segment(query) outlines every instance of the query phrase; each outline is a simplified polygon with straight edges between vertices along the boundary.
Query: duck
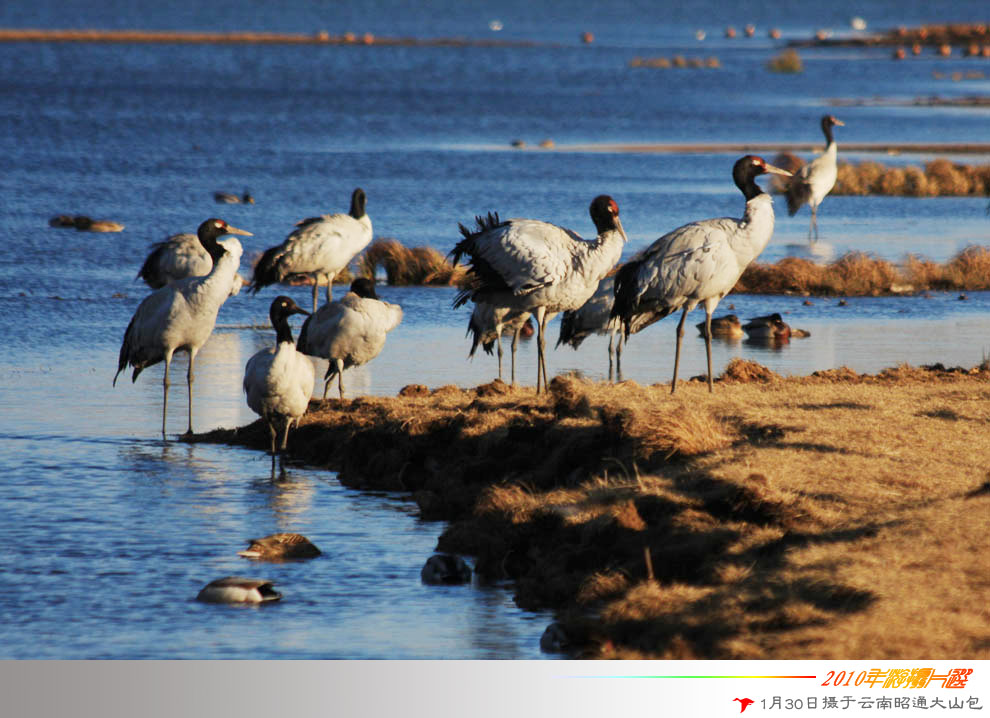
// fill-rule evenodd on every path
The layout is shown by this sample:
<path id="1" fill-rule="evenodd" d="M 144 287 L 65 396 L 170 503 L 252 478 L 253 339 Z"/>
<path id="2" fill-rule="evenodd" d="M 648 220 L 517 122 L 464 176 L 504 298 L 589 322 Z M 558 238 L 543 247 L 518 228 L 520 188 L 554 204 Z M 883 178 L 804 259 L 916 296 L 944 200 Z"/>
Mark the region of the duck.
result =
<path id="1" fill-rule="evenodd" d="M 99 232 L 103 233 L 108 232 L 121 232 L 125 227 L 123 224 L 108 220 L 96 220 L 84 215 L 76 215 L 73 220 L 73 225 L 77 231 L 82 231 Z"/>
<path id="2" fill-rule="evenodd" d="M 296 533 L 286 533 L 282 532 L 250 540 L 248 549 L 237 552 L 242 557 L 260 560 L 276 561 L 314 558 L 320 556 L 322 552 L 304 536 Z"/>
<path id="3" fill-rule="evenodd" d="M 791 328 L 783 320 L 779 312 L 774 314 L 753 318 L 747 324 L 743 325 L 742 329 L 750 340 L 756 341 L 785 342 L 791 338 Z"/>
<path id="4" fill-rule="evenodd" d="M 712 338 L 731 339 L 737 339 L 743 337 L 743 329 L 739 318 L 734 314 L 729 314 L 721 317 L 713 318 L 711 322 Z M 706 333 L 705 326 L 705 322 L 700 322 L 695 325 L 703 338 Z"/>
<path id="5" fill-rule="evenodd" d="M 197 595 L 197 600 L 201 602 L 235 604 L 239 603 L 256 604 L 278 601 L 282 598 L 282 594 L 274 590 L 272 581 L 265 579 L 249 578 L 234 576 L 229 576 L 209 582 Z"/>
<path id="6" fill-rule="evenodd" d="M 246 189 L 241 197 L 235 194 L 218 191 L 214 193 L 214 200 L 218 203 L 235 204 L 239 203 L 248 204 L 254 204 L 255 202 L 254 198 Z"/>
<path id="7" fill-rule="evenodd" d="M 471 569 L 462 557 L 450 554 L 435 554 L 428 559 L 421 570 L 421 579 L 424 584 L 435 585 L 443 585 L 462 584 L 470 582 L 472 574 Z"/>

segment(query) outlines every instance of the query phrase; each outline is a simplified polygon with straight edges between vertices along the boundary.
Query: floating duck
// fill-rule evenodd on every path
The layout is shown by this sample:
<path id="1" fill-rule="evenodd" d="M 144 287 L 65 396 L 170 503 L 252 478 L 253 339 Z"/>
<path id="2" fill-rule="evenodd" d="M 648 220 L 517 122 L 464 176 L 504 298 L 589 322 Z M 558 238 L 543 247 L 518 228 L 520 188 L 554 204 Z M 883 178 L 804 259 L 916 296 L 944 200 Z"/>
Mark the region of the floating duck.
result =
<path id="1" fill-rule="evenodd" d="M 218 579 L 211 582 L 202 589 L 197 596 L 197 600 L 210 603 L 262 603 L 281 600 L 282 594 L 274 590 L 272 580 L 248 578 L 231 576 Z"/>
<path id="2" fill-rule="evenodd" d="M 444 585 L 461 584 L 470 582 L 472 573 L 471 569 L 461 557 L 449 554 L 435 554 L 428 559 L 421 570 L 421 579 L 423 583 L 433 585 Z"/>
<path id="3" fill-rule="evenodd" d="M 237 552 L 240 556 L 253 559 L 275 561 L 316 558 L 321 555 L 321 551 L 304 536 L 294 533 L 277 533 L 261 538 L 250 540 L 248 549 Z"/>
<path id="4" fill-rule="evenodd" d="M 712 332 L 713 338 L 730 339 L 737 339 L 743 337 L 743 329 L 740 321 L 735 314 L 730 314 L 721 317 L 713 318 L 711 322 Z M 700 322 L 695 325 L 703 338 L 705 335 L 705 322 Z"/>
<path id="5" fill-rule="evenodd" d="M 83 215 L 79 215 L 74 218 L 74 228 L 79 231 L 102 232 L 119 232 L 124 229 L 124 225 L 120 223 L 107 220 L 94 220 L 87 216 Z"/>
<path id="6" fill-rule="evenodd" d="M 214 192 L 214 198 L 217 203 L 238 204 L 236 203 L 250 204 L 254 204 L 255 201 L 252 195 L 246 190 L 245 190 L 242 196 L 224 192 Z"/>
<path id="7" fill-rule="evenodd" d="M 787 342 L 791 335 L 791 328 L 783 321 L 779 312 L 770 315 L 754 318 L 741 327 L 749 339 L 755 341 Z"/>

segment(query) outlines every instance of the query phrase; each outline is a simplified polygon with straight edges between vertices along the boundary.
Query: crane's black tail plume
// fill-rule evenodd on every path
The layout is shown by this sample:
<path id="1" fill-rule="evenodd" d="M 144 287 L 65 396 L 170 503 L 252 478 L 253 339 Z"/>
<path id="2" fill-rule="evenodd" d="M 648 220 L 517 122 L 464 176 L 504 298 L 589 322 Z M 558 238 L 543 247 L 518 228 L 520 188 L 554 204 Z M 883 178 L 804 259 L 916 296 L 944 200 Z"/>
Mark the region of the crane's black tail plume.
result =
<path id="1" fill-rule="evenodd" d="M 622 323 L 624 338 L 628 339 L 630 332 L 630 324 L 636 311 L 637 294 L 636 283 L 636 278 L 641 262 L 635 261 L 629 261 L 620 268 L 615 278 L 614 291 L 615 298 L 609 317 L 618 317 Z"/>
<path id="2" fill-rule="evenodd" d="M 811 188 L 809 184 L 795 177 L 789 184 L 786 191 L 786 197 L 789 216 L 794 216 L 800 208 L 810 200 L 811 196 Z"/>
<path id="3" fill-rule="evenodd" d="M 275 246 L 266 250 L 258 262 L 255 266 L 252 282 L 249 287 L 249 291 L 255 294 L 265 287 L 282 281 L 284 277 L 279 267 L 279 261 L 282 255 L 282 246 Z"/>

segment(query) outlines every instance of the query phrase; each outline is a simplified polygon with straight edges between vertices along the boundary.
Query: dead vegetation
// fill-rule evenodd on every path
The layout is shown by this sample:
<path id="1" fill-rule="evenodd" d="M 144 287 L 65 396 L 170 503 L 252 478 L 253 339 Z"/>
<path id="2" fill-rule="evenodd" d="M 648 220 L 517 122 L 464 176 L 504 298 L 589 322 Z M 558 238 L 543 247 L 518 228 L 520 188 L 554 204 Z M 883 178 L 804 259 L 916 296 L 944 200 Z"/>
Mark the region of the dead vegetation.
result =
<path id="1" fill-rule="evenodd" d="M 385 272 L 388 284 L 395 286 L 422 285 L 449 285 L 456 284 L 466 275 L 466 268 L 462 266 L 454 267 L 441 252 L 435 249 L 425 246 L 409 248 L 392 238 L 378 238 L 365 251 L 359 260 L 361 276 L 375 277 L 380 266 Z"/>
<path id="2" fill-rule="evenodd" d="M 990 290 L 990 247 L 973 245 L 964 249 L 943 265 L 914 256 L 908 256 L 904 263 L 899 265 L 858 252 L 851 252 L 828 264 L 820 264 L 808 259 L 793 257 L 784 258 L 773 264 L 753 263 L 746 269 L 733 291 L 739 293 L 818 295 L 831 296 L 872 296 L 929 291 Z"/>
<path id="3" fill-rule="evenodd" d="M 572 377 L 555 377 L 548 395 L 493 384 L 473 390 L 415 387 L 396 397 L 314 402 L 289 446 L 295 459 L 337 470 L 340 481 L 352 487 L 409 491 L 425 518 L 449 521 L 438 549 L 472 555 L 481 580 L 512 579 L 521 607 L 554 609 L 576 653 L 587 657 L 840 659 L 986 659 L 990 638 L 986 622 L 990 577 L 986 548 L 990 532 L 990 475 L 990 370 L 900 367 L 869 376 L 842 368 L 801 378 L 783 378 L 753 362 L 733 361 L 711 395 L 702 381 L 688 381 L 671 397 L 667 385 L 595 384 Z M 195 439 L 267 447 L 266 429 L 258 422 L 242 429 L 216 431 Z"/>
<path id="4" fill-rule="evenodd" d="M 969 165 L 952 162 L 944 158 L 939 158 L 927 163 L 921 168 L 913 165 L 890 167 L 871 160 L 857 163 L 838 162 L 836 183 L 830 194 L 836 196 L 865 196 L 869 195 L 923 197 L 952 196 L 990 196 L 990 165 Z M 792 153 L 781 153 L 775 158 L 773 163 L 794 173 L 804 165 L 804 161 Z M 786 190 L 787 178 L 775 177 L 771 185 L 774 191 L 782 193 Z"/>

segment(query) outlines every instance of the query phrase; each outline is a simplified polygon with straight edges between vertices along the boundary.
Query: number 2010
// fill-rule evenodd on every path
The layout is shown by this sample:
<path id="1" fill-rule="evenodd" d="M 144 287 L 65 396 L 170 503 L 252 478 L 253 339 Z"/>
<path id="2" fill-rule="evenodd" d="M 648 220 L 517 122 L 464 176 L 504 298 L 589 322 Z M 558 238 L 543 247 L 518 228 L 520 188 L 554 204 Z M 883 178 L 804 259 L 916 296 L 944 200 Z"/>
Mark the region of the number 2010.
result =
<path id="1" fill-rule="evenodd" d="M 862 684 L 866 678 L 866 671 L 862 671 L 855 675 L 855 680 L 852 672 L 840 671 L 829 671 L 826 680 L 820 685 L 824 686 L 847 687 L 851 685 L 858 686 Z"/>

